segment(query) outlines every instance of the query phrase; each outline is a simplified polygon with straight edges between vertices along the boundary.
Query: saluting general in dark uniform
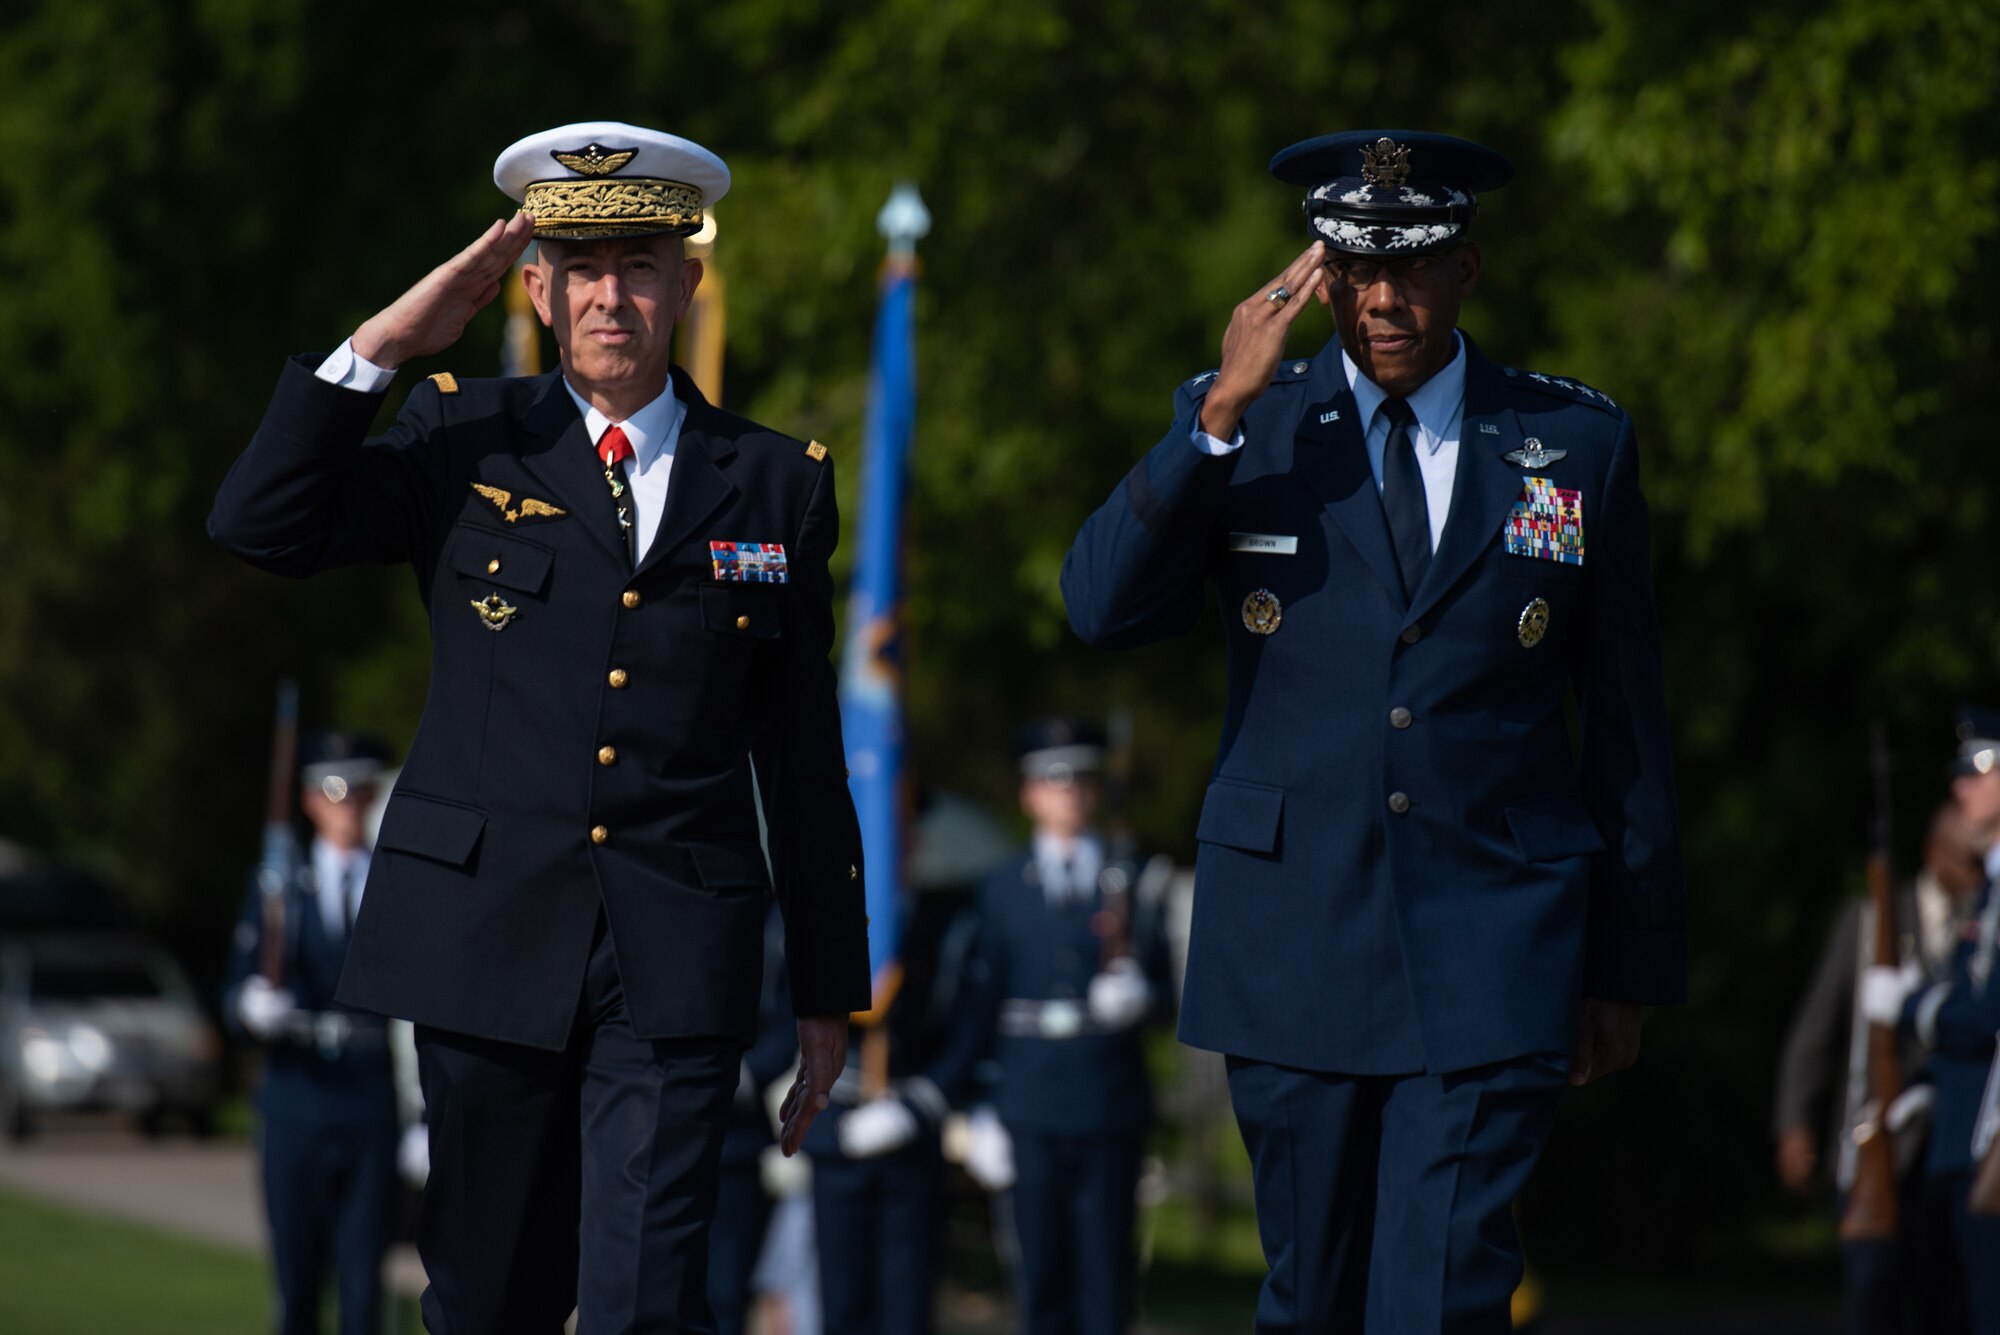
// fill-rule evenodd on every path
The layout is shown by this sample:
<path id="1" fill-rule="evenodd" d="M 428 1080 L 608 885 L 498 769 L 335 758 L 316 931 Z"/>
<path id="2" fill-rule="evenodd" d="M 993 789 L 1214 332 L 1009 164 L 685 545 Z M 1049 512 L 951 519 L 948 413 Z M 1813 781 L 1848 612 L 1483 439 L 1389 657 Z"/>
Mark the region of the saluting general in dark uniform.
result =
<path id="1" fill-rule="evenodd" d="M 1016 739 L 1022 806 L 1034 824 L 1031 848 L 993 871 L 978 893 L 977 934 L 959 1041 L 993 1058 L 995 1122 L 975 1114 L 968 1171 L 989 1189 L 1010 1188 L 1017 1247 L 1020 1326 L 1029 1335 L 1118 1335 L 1131 1320 L 1135 1264 L 1136 1188 L 1154 1105 L 1142 1039 L 1148 1022 L 1168 1015 L 1172 979 L 1157 893 L 1142 893 L 1140 867 L 1114 854 L 1094 827 L 1104 756 L 1104 735 L 1083 720 L 1047 719 L 1025 726 Z"/>
<path id="2" fill-rule="evenodd" d="M 219 491 L 210 531 L 227 550 L 288 577 L 352 563 L 409 563 L 430 614 L 434 666 L 424 718 L 384 818 L 339 994 L 344 1004 L 414 1020 L 431 1134 L 431 1169 L 420 1232 L 428 1328 L 457 1335 L 556 1330 L 575 1306 L 582 1330 L 712 1329 L 703 1283 L 721 1140 L 757 1019 L 766 903 L 773 889 L 785 914 L 789 978 L 804 1057 L 785 1115 L 792 1150 L 844 1064 L 846 1015 L 870 1001 L 858 830 L 846 788 L 830 652 L 834 487 L 826 450 L 717 410 L 669 363 L 671 334 L 702 274 L 681 248 L 730 179 L 716 155 L 671 134 L 595 121 L 522 139 L 498 158 L 495 182 L 524 206 L 364 324 L 333 356 L 301 356 L 285 366 L 263 424 Z M 363 440 L 396 365 L 450 347 L 532 239 L 541 243 L 524 283 L 562 353 L 559 371 L 531 379 L 434 378 L 416 386 L 387 434 Z M 759 803 L 770 826 L 770 870 L 759 844 Z"/>
<path id="3" fill-rule="evenodd" d="M 1683 895 L 1647 531 L 1632 420 L 1602 393 L 1570 380 L 1497 365 L 1454 326 L 1483 260 L 1468 234 L 1480 192 L 1504 185 L 1512 170 L 1501 154 L 1455 138 L 1374 130 L 1309 140 L 1276 155 L 1273 173 L 1302 188 L 1314 244 L 1233 313 L 1220 366 L 1181 387 L 1174 424 L 1083 527 L 1062 573 L 1072 625 L 1091 644 L 1123 649 L 1183 634 L 1197 623 L 1212 583 L 1222 609 L 1231 670 L 1220 747 L 1198 826 L 1199 865 L 1180 1029 L 1185 1042 L 1228 1054 L 1231 1093 L 1253 1165 L 1269 1272 L 1256 1313 L 1260 1331 L 1504 1330 L 1522 1262 L 1510 1206 L 1545 1143 L 1560 1091 L 1635 1060 L 1642 1004 L 1682 1000 L 1685 966 Z M 1332 308 L 1337 337 L 1313 357 L 1285 357 L 1285 334 L 1314 299 Z M 1574 755 L 1563 704 L 1573 692 L 1581 731 Z"/>
<path id="4" fill-rule="evenodd" d="M 257 1097 L 259 1166 L 270 1236 L 280 1335 L 313 1335 L 320 1330 L 321 1288 L 334 1279 L 342 1335 L 367 1335 L 381 1329 L 381 1266 L 388 1246 L 399 1134 L 394 1078 L 386 1021 L 341 1005 L 335 995 L 370 861 L 365 820 L 387 752 L 375 739 L 333 731 L 308 740 L 302 750 L 300 803 L 313 830 L 312 842 L 285 866 L 269 865 L 253 876 L 233 944 L 222 1010 L 227 1023 L 262 1046 L 265 1066 Z"/>

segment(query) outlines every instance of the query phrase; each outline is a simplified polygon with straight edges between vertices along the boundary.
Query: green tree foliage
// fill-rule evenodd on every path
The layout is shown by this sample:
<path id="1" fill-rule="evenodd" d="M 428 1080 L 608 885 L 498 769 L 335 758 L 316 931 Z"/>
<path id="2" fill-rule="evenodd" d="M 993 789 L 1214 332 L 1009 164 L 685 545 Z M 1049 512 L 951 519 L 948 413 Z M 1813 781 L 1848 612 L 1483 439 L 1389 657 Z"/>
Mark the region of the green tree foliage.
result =
<path id="1" fill-rule="evenodd" d="M 1656 1020 L 1648 1068 L 1580 1099 L 1530 1211 L 1601 1256 L 1609 1238 L 1657 1259 L 1721 1246 L 1765 1172 L 1764 1105 L 1777 1034 L 1834 903 L 1856 883 L 1866 718 L 1887 717 L 1906 756 L 1904 829 L 1934 800 L 1950 702 L 1995 693 L 2000 614 L 1981 550 L 1994 499 L 1988 424 L 1995 304 L 1995 10 L 1937 0 L 1662 6 L 1623 0 L 1408 5 L 891 0 L 837 7 L 782 1 L 299 6 L 74 0 L 30 7 L 0 34 L 0 343 L 0 833 L 105 860 L 197 961 L 216 959 L 254 844 L 271 683 L 300 675 L 312 720 L 358 722 L 407 738 L 427 687 L 426 636 L 405 572 L 361 570 L 294 585 L 238 568 L 208 547 L 201 518 L 288 353 L 324 349 L 506 207 L 488 180 L 492 155 L 520 133 L 599 115 L 668 126 L 723 151 L 738 181 L 718 213 L 730 298 L 727 406 L 832 445 L 853 524 L 881 202 L 896 178 L 917 179 L 937 219 L 922 252 L 919 418 L 909 553 L 913 731 L 923 779 L 1009 802 L 1004 734 L 1023 712 L 1130 704 L 1140 720 L 1139 828 L 1156 845 L 1188 855 L 1223 695 L 1217 634 L 1121 657 L 1085 652 L 1066 631 L 1056 576 L 1074 528 L 1167 424 L 1173 387 L 1209 365 L 1229 311 L 1306 244 L 1294 194 L 1262 170 L 1275 147 L 1337 127 L 1410 124 L 1482 138 L 1516 158 L 1517 183 L 1486 200 L 1487 274 L 1464 323 L 1501 360 L 1587 379 L 1637 417 L 1652 500 L 1697 934 L 1696 1008 Z M 499 319 L 490 312 L 443 358 L 404 373 L 488 374 L 498 361 Z M 1632 1173 L 1634 1196 L 1614 1199 L 1583 1163 Z M 1300 320 L 1299 354 L 1330 336 L 1317 311 Z M 1688 1172 L 1691 1141 L 1718 1172 Z"/>

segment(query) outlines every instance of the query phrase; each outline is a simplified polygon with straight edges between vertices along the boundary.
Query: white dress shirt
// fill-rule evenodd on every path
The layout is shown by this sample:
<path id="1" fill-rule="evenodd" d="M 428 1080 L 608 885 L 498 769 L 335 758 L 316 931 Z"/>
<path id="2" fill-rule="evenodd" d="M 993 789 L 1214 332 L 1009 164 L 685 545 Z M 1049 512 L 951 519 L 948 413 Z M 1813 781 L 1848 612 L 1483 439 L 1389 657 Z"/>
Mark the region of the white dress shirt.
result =
<path id="1" fill-rule="evenodd" d="M 1439 543 L 1448 517 L 1455 478 L 1462 424 L 1467 359 L 1464 342 L 1454 332 L 1455 357 L 1407 399 L 1416 419 L 1413 431 L 1417 462 L 1424 481 L 1433 552 Z M 1380 409 L 1388 394 L 1365 376 L 1343 348 L 1342 361 L 1363 427 L 1370 467 L 1379 492 L 1390 422 Z M 1228 442 L 1201 430 L 1198 421 L 1191 438 L 1196 447 L 1211 455 L 1225 455 L 1241 448 L 1246 439 L 1241 425 Z"/>
<path id="2" fill-rule="evenodd" d="M 1059 907 L 1076 902 L 1089 903 L 1094 897 L 1098 880 L 1104 864 L 1103 844 L 1096 837 L 1088 835 L 1068 841 L 1037 831 L 1033 840 L 1033 851 L 1045 897 L 1051 906 Z"/>
<path id="3" fill-rule="evenodd" d="M 343 850 L 318 837 L 312 842 L 311 856 L 316 878 L 317 894 L 323 924 L 330 939 L 345 938 L 362 898 L 371 857 L 365 848 Z"/>
<path id="4" fill-rule="evenodd" d="M 674 454 L 686 407 L 674 396 L 671 376 L 662 394 L 621 423 L 634 454 L 622 464 L 628 487 L 628 503 L 633 511 L 636 559 L 643 560 L 656 536 L 664 509 Z M 315 371 L 318 378 L 341 387 L 371 393 L 383 391 L 394 378 L 394 369 L 378 366 L 354 351 L 350 338 Z M 583 416 L 593 449 L 613 422 L 595 408 L 563 378 L 563 385 Z"/>

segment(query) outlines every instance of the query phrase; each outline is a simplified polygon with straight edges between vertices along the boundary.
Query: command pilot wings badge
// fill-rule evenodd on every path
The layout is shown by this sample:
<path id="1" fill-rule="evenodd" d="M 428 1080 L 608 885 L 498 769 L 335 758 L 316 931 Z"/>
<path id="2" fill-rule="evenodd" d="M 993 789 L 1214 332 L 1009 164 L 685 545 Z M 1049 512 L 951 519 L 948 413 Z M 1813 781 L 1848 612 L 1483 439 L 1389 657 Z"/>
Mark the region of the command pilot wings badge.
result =
<path id="1" fill-rule="evenodd" d="M 1503 458 L 1507 461 L 1526 468 L 1539 469 L 1565 457 L 1568 451 L 1547 449 L 1538 438 L 1530 437 L 1525 440 L 1523 447 L 1505 454 Z"/>
<path id="2" fill-rule="evenodd" d="M 507 522 L 511 524 L 523 517 L 561 516 L 566 515 L 566 511 L 548 502 L 524 496 L 518 509 L 510 508 L 512 501 L 511 493 L 503 489 L 474 482 L 471 488 L 493 504 Z"/>
<path id="3" fill-rule="evenodd" d="M 593 142 L 581 150 L 568 152 L 552 151 L 550 156 L 561 165 L 586 177 L 611 175 L 636 158 L 638 149 L 608 150 Z"/>

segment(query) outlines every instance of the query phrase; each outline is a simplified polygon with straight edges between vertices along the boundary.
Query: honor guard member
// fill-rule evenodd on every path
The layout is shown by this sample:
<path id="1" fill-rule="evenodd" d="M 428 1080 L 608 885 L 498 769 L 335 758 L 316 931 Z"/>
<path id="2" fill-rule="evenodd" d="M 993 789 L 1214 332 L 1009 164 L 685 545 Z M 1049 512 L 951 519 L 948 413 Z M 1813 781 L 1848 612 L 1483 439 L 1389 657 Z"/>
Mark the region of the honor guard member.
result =
<path id="1" fill-rule="evenodd" d="M 670 360 L 671 336 L 703 272 L 682 246 L 730 181 L 721 159 L 683 138 L 629 125 L 594 121 L 531 135 L 501 153 L 493 178 L 521 207 L 361 326 L 337 351 L 286 364 L 261 427 L 220 488 L 209 529 L 221 546 L 264 570 L 296 577 L 351 563 L 409 563 L 429 612 L 434 661 L 425 715 L 384 818 L 339 994 L 346 1005 L 413 1020 L 430 1119 L 431 1169 L 419 1234 L 428 1329 L 462 1335 L 557 1330 L 574 1307 L 582 1330 L 713 1330 L 705 1294 L 707 1228 L 716 1203 L 719 1155 L 746 1048 L 756 1037 L 766 903 L 773 890 L 785 914 L 788 969 L 804 1059 L 785 1111 L 787 1149 L 794 1149 L 843 1064 L 848 1013 L 869 1003 L 859 832 L 846 786 L 830 650 L 835 501 L 828 451 L 718 410 Z M 560 350 L 560 368 L 539 378 L 421 380 L 386 435 L 363 439 L 398 365 L 449 348 L 533 240 L 523 284 Z M 770 869 L 758 840 L 760 806 L 770 830 Z"/>
<path id="2" fill-rule="evenodd" d="M 1792 1191 L 1810 1191 L 1822 1161 L 1832 1168 L 1838 1218 L 1855 1183 L 1861 1129 L 1877 1120 L 1868 1082 L 1868 1022 L 1859 1015 L 1860 978 L 1873 963 L 1874 915 L 1869 899 L 1850 900 L 1839 917 L 1786 1040 L 1774 1099 L 1779 1179 Z M 1883 1331 L 1955 1332 L 1962 1329 L 1964 1304 L 1948 1210 L 1939 1209 L 1922 1170 L 1932 1087 L 1918 1082 L 1889 1106 L 1899 1184 L 1896 1237 L 1843 1240 L 1841 1248 L 1851 1330 L 1860 1335 Z M 1928 982 L 1945 981 L 1968 909 L 1984 883 L 1981 845 L 1955 803 L 1949 801 L 1935 813 L 1924 845 L 1924 868 L 1896 894 L 1896 934 L 1905 962 Z M 1900 1053 L 1900 1070 L 1912 1076 L 1924 1065 L 1928 1053 L 1908 1035 Z"/>
<path id="3" fill-rule="evenodd" d="M 1480 194 L 1511 179 L 1498 152 L 1442 135 L 1369 130 L 1315 138 L 1277 153 L 1272 172 L 1303 189 L 1312 245 L 1233 311 L 1218 370 L 1194 377 L 1176 394 L 1174 424 L 1083 526 L 1062 571 L 1072 626 L 1094 646 L 1132 648 L 1187 633 L 1213 585 L 1222 608 L 1231 670 L 1219 751 L 1200 817 L 1198 877 L 1181 1014 L 1182 1041 L 1227 1054 L 1231 1095 L 1253 1165 L 1268 1272 L 1255 1319 L 1261 1331 L 1503 1329 L 1523 1262 L 1510 1208 L 1548 1136 L 1561 1087 L 1619 1070 L 1637 1058 L 1641 1005 L 1682 1000 L 1685 968 L 1683 896 L 1646 522 L 1632 420 L 1604 395 L 1573 380 L 1496 365 L 1455 324 L 1483 262 L 1469 234 Z M 1331 307 L 1336 337 L 1314 356 L 1285 356 L 1286 331 L 1315 302 Z M 1573 753 L 1563 702 L 1572 690 L 1581 731 Z"/>
<path id="4" fill-rule="evenodd" d="M 1044 719 L 1025 726 L 1016 738 L 1021 806 L 1032 822 L 1032 846 L 989 876 L 978 898 L 978 933 L 961 1041 L 991 1055 L 998 1070 L 992 1113 L 975 1111 L 968 1169 L 988 1189 L 1010 1188 L 1018 1258 L 1017 1288 L 1022 1329 L 1030 1335 L 1113 1335 L 1126 1329 L 1132 1314 L 1137 1184 L 1153 1107 L 1142 1039 L 1147 1022 L 1164 1017 L 1171 994 L 1170 963 L 1157 894 L 1141 893 L 1146 881 L 1135 862 L 1113 856 L 1093 824 L 1101 798 L 1104 737 L 1083 720 Z"/>
<path id="5" fill-rule="evenodd" d="M 309 739 L 301 749 L 300 804 L 314 833 L 309 847 L 288 869 L 266 868 L 253 877 L 234 939 L 222 1013 L 233 1028 L 260 1044 L 265 1057 L 257 1099 L 259 1156 L 282 1335 L 309 1335 L 320 1330 L 321 1289 L 330 1275 L 337 1283 L 339 1328 L 346 1335 L 366 1335 L 382 1328 L 381 1265 L 390 1240 L 399 1136 L 395 1083 L 385 1020 L 338 1003 L 336 990 L 371 861 L 365 823 L 388 752 L 375 738 L 330 731 Z"/>
<path id="6" fill-rule="evenodd" d="M 1951 1220 L 1973 1335 L 2000 1335 L 2000 1216 L 1970 1212 L 1967 1202 L 1977 1164 L 1982 1103 L 1987 1099 L 2000 1025 L 2000 895 L 1994 888 L 2000 872 L 2000 713 L 1969 708 L 1962 711 L 1958 728 L 1960 744 L 1953 766 L 1953 796 L 1984 851 L 1984 884 L 1953 952 L 1948 979 L 1933 983 L 1913 968 L 1871 968 L 1862 977 L 1860 1011 L 1871 1023 L 1896 1025 L 1932 1051 L 1924 1071 L 1935 1088 L 1926 1171 Z"/>

